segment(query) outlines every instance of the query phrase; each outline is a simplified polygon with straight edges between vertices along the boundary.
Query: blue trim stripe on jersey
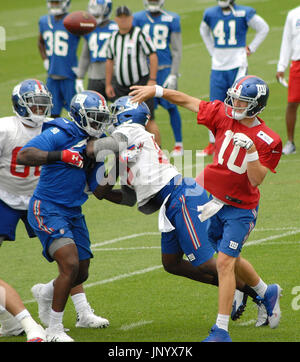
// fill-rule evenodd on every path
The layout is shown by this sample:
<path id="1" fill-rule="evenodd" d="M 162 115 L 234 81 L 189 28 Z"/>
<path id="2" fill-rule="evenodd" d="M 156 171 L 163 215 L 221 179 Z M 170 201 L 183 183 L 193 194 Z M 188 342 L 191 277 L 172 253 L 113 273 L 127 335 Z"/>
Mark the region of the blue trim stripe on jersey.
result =
<path id="1" fill-rule="evenodd" d="M 178 199 L 181 201 L 182 205 L 182 210 L 183 218 L 185 223 L 192 242 L 195 249 L 196 251 L 199 247 L 200 249 L 201 244 L 199 240 L 196 232 L 191 218 L 188 210 L 186 206 L 186 202 L 184 194 L 183 196 Z"/>
<path id="2" fill-rule="evenodd" d="M 43 221 L 43 217 L 40 216 L 40 205 L 41 201 L 40 200 L 36 200 L 34 203 L 33 208 L 34 209 L 33 212 L 36 220 L 38 224 L 40 230 L 44 231 L 49 234 L 51 234 L 54 230 L 53 228 L 49 228 L 45 225 L 44 225 Z"/>

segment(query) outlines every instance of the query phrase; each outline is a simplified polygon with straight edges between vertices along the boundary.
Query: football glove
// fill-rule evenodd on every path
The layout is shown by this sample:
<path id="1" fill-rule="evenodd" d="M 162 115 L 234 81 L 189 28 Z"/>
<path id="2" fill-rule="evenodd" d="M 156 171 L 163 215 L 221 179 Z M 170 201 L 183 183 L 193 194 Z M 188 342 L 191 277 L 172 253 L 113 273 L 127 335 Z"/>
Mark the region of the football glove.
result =
<path id="1" fill-rule="evenodd" d="M 50 70 L 49 69 L 49 59 L 47 58 L 43 60 L 43 65 L 46 71 Z"/>
<path id="2" fill-rule="evenodd" d="M 80 93 L 84 91 L 84 89 L 83 80 L 81 79 L 76 79 L 75 88 L 77 93 Z"/>
<path id="3" fill-rule="evenodd" d="M 177 88 L 177 76 L 174 74 L 169 74 L 169 76 L 168 76 L 163 84 L 163 87 L 166 88 L 176 90 Z"/>
<path id="4" fill-rule="evenodd" d="M 252 147 L 253 143 L 253 142 L 249 137 L 242 133 L 235 133 L 233 137 L 233 144 L 236 146 L 238 146 L 247 150 L 248 150 Z"/>
<path id="5" fill-rule="evenodd" d="M 66 163 L 79 168 L 83 168 L 83 164 L 84 164 L 83 160 L 83 156 L 77 151 L 72 150 L 70 149 L 66 149 L 61 152 L 61 161 L 65 162 Z"/>

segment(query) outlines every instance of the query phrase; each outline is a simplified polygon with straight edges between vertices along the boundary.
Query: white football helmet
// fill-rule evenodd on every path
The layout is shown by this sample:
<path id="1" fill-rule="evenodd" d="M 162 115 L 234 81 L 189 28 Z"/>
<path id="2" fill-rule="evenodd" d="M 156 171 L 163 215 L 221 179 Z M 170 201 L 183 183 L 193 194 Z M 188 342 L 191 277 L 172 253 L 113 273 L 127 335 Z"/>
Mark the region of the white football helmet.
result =
<path id="1" fill-rule="evenodd" d="M 89 0 L 88 7 L 88 12 L 92 15 L 97 19 L 97 23 L 100 24 L 109 18 L 110 15 L 112 10 L 112 1 L 110 0 Z"/>
<path id="2" fill-rule="evenodd" d="M 143 0 L 144 4 L 144 8 L 151 13 L 160 12 L 162 9 L 164 5 L 164 0 Z"/>
<path id="3" fill-rule="evenodd" d="M 71 0 L 47 0 L 47 4 L 48 12 L 50 15 L 58 16 L 67 13 L 69 7 L 71 2 Z"/>

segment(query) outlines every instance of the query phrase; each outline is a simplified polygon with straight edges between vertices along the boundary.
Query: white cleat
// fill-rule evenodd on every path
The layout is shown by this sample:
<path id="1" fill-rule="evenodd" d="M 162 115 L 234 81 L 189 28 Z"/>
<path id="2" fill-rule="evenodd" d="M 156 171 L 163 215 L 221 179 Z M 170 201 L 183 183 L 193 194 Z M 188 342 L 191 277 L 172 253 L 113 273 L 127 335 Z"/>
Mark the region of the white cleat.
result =
<path id="1" fill-rule="evenodd" d="M 257 304 L 258 312 L 257 320 L 255 326 L 256 327 L 260 327 L 268 325 L 268 318 L 267 311 L 265 306 L 262 302 Z"/>
<path id="2" fill-rule="evenodd" d="M 30 328 L 27 332 L 27 342 L 45 342 L 46 340 L 46 333 L 44 329 L 41 325 L 37 324 L 34 327 Z"/>
<path id="3" fill-rule="evenodd" d="M 50 314 L 52 302 L 52 299 L 50 299 L 46 298 L 41 295 L 41 291 L 45 284 L 35 284 L 31 289 L 31 291 L 38 304 L 38 312 L 39 318 L 43 324 L 47 327 L 49 326 Z"/>
<path id="4" fill-rule="evenodd" d="M 283 155 L 294 154 L 296 153 L 296 148 L 293 142 L 289 141 L 288 140 L 282 150 L 282 153 Z"/>
<path id="5" fill-rule="evenodd" d="M 171 153 L 170 152 L 170 157 L 176 157 L 183 156 L 184 154 L 184 150 L 182 146 L 178 145 L 176 146 L 174 146 L 174 147 Z"/>
<path id="6" fill-rule="evenodd" d="M 77 321 L 75 326 L 79 328 L 105 328 L 109 326 L 109 321 L 106 319 L 101 317 L 94 314 L 94 311 L 90 308 L 89 308 L 77 314 Z"/>
<path id="7" fill-rule="evenodd" d="M 49 342 L 74 342 L 74 341 L 71 337 L 66 334 L 64 328 L 62 324 L 61 323 L 54 327 L 48 327 L 46 330 L 46 341 Z"/>

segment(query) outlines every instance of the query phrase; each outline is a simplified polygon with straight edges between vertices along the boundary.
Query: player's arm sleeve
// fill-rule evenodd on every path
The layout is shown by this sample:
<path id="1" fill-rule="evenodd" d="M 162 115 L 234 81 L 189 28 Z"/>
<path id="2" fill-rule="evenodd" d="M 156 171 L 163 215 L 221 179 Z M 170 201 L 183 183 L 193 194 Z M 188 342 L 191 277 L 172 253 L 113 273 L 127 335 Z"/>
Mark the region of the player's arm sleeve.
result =
<path id="1" fill-rule="evenodd" d="M 96 159 L 97 162 L 104 161 L 106 157 L 114 153 L 116 154 L 126 149 L 128 145 L 128 139 L 123 133 L 115 131 L 111 136 L 99 139 L 93 142 L 93 154 Z"/>
<path id="2" fill-rule="evenodd" d="M 199 31 L 205 45 L 211 57 L 213 55 L 214 45 L 214 41 L 209 27 L 207 23 L 203 20 L 200 25 Z"/>
<path id="3" fill-rule="evenodd" d="M 254 38 L 249 45 L 249 50 L 250 48 L 251 53 L 254 53 L 266 37 L 269 31 L 269 26 L 264 19 L 260 16 L 256 14 L 254 14 L 254 16 L 249 20 L 248 25 L 250 27 L 254 29 L 256 33 Z"/>
<path id="4" fill-rule="evenodd" d="M 170 37 L 171 43 L 172 62 L 171 69 L 171 74 L 174 74 L 178 76 L 179 72 L 180 62 L 181 64 L 182 52 L 182 37 L 181 32 L 172 32 Z"/>
<path id="5" fill-rule="evenodd" d="M 269 169 L 271 172 L 276 173 L 276 171 L 275 170 L 280 160 L 282 153 L 282 142 L 279 138 L 277 141 L 272 144 L 263 152 L 258 151 L 259 155 L 259 159 L 261 164 Z"/>
<path id="6" fill-rule="evenodd" d="M 288 66 L 292 51 L 292 23 L 291 18 L 289 13 L 288 15 L 285 22 L 282 38 L 279 61 L 277 67 L 277 71 L 280 72 L 284 72 Z"/>
<path id="7" fill-rule="evenodd" d="M 197 117 L 197 123 L 200 124 L 204 125 L 209 129 L 211 130 L 214 135 L 215 135 L 217 127 L 218 127 L 218 120 L 223 118 L 222 117 L 218 117 L 219 113 L 224 106 L 223 102 L 219 101 L 210 102 L 202 101 L 201 100 L 199 107 L 199 111 Z"/>
<path id="8" fill-rule="evenodd" d="M 85 40 L 82 48 L 82 52 L 79 61 L 78 70 L 78 74 L 77 72 L 78 78 L 79 78 L 83 79 L 88 69 L 90 62 L 90 54 L 88 46 L 88 42 L 86 38 Z"/>
<path id="9" fill-rule="evenodd" d="M 63 145 L 66 139 L 65 136 L 65 132 L 55 127 L 51 127 L 32 139 L 22 148 L 18 154 L 17 159 L 17 163 L 25 165 L 33 166 L 37 166 L 48 163 L 48 153 L 51 151 L 61 150 L 64 149 Z"/>

